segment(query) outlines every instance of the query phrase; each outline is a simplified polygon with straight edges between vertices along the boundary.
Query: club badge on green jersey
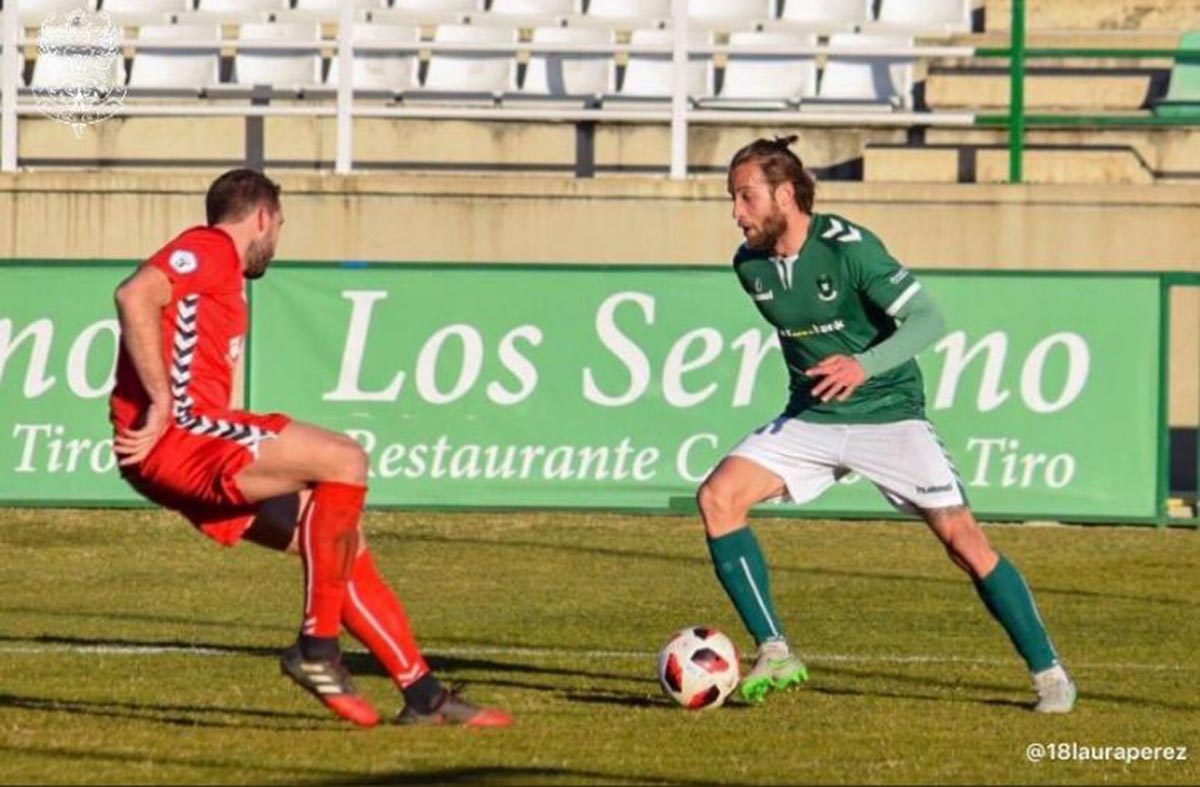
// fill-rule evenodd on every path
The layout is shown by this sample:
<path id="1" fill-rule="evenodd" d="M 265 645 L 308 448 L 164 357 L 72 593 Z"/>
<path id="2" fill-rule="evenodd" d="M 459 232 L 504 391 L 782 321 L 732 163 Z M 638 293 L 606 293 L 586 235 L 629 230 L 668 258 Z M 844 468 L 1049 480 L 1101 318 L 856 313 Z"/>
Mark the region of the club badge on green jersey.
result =
<path id="1" fill-rule="evenodd" d="M 831 302 L 837 298 L 838 292 L 831 277 L 827 275 L 819 275 L 816 279 L 817 293 L 820 300 L 826 302 Z"/>

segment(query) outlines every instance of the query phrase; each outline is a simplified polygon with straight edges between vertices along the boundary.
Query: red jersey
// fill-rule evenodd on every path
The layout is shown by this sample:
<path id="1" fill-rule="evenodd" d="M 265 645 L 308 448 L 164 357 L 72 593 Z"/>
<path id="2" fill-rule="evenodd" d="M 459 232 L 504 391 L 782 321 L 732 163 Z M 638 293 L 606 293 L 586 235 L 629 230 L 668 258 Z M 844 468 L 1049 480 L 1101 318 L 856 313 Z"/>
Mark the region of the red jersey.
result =
<path id="1" fill-rule="evenodd" d="M 171 301 L 161 316 L 163 360 L 169 376 L 172 419 L 175 425 L 194 431 L 198 422 L 208 423 L 230 410 L 235 365 L 241 353 L 248 324 L 248 310 L 241 262 L 232 238 L 222 230 L 210 227 L 195 227 L 180 234 L 144 263 L 165 272 L 172 285 Z M 115 386 L 110 401 L 110 417 L 115 429 L 137 426 L 150 402 L 123 343 L 118 356 Z"/>

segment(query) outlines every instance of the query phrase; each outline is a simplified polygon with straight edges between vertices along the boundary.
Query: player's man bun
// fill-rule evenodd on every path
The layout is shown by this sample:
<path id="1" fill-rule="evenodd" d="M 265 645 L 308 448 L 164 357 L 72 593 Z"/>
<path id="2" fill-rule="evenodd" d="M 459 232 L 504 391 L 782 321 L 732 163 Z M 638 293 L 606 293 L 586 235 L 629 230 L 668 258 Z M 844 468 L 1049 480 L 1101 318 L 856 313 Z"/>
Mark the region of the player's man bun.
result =
<path id="1" fill-rule="evenodd" d="M 801 211 L 807 214 L 812 214 L 815 195 L 815 179 L 805 168 L 801 160 L 791 149 L 791 145 L 798 141 L 798 135 L 776 136 L 772 139 L 760 138 L 740 149 L 734 156 L 729 166 L 729 172 L 746 163 L 755 163 L 760 167 L 766 179 L 773 189 L 783 183 L 790 182 L 794 187 L 796 204 Z"/>

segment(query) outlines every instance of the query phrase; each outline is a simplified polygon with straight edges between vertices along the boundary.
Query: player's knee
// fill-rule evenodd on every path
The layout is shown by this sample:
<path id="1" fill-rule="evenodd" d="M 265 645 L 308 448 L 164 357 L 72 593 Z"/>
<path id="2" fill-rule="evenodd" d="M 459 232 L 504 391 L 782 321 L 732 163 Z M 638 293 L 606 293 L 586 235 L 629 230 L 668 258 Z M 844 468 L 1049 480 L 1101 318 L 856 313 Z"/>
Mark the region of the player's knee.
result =
<path id="1" fill-rule="evenodd" d="M 697 492 L 696 500 L 703 519 L 710 534 L 714 533 L 714 529 L 721 529 L 739 519 L 738 508 L 735 497 L 731 490 L 723 485 L 708 480 L 701 485 Z"/>
<path id="2" fill-rule="evenodd" d="M 995 554 L 982 530 L 978 525 L 971 523 L 955 528 L 946 543 L 946 548 L 952 559 L 971 574 L 975 578 L 981 578 L 995 564 Z"/>
<path id="3" fill-rule="evenodd" d="M 721 507 L 722 503 L 720 494 L 709 481 L 705 481 L 698 489 L 696 495 L 696 503 L 701 514 L 707 520 L 712 515 Z"/>
<path id="4" fill-rule="evenodd" d="M 331 443 L 327 454 L 330 464 L 330 473 L 335 476 L 331 480 L 360 485 L 366 485 L 369 472 L 369 459 L 366 453 L 358 443 L 347 437 L 340 437 Z"/>

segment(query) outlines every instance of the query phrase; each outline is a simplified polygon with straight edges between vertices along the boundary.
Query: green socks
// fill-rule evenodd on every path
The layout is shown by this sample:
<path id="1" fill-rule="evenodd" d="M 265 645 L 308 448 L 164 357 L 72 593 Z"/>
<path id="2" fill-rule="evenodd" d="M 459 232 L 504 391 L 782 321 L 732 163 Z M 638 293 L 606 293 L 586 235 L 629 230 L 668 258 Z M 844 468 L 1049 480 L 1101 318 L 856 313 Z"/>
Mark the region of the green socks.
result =
<path id="1" fill-rule="evenodd" d="M 781 638 L 785 636 L 771 596 L 768 572 L 763 554 L 753 533 L 747 525 L 717 538 L 709 538 L 708 544 L 718 579 L 733 603 L 747 629 L 759 644 L 769 639 Z"/>
<path id="2" fill-rule="evenodd" d="M 1004 556 L 1000 556 L 999 562 L 993 571 L 975 583 L 977 591 L 987 608 L 1003 627 L 1017 650 L 1024 659 L 1032 673 L 1042 672 L 1058 663 L 1058 658 L 1049 639 L 1029 588 L 1019 571 Z"/>
<path id="3" fill-rule="evenodd" d="M 772 599 L 768 571 L 761 549 L 751 529 L 743 527 L 723 536 L 709 539 L 708 544 L 718 578 L 748 630 L 759 644 L 767 640 L 786 637 Z M 1001 624 L 1032 673 L 1041 672 L 1057 664 L 1058 660 L 1025 580 L 1013 564 L 1002 555 L 995 569 L 983 579 L 976 581 L 976 589 L 987 608 Z"/>

